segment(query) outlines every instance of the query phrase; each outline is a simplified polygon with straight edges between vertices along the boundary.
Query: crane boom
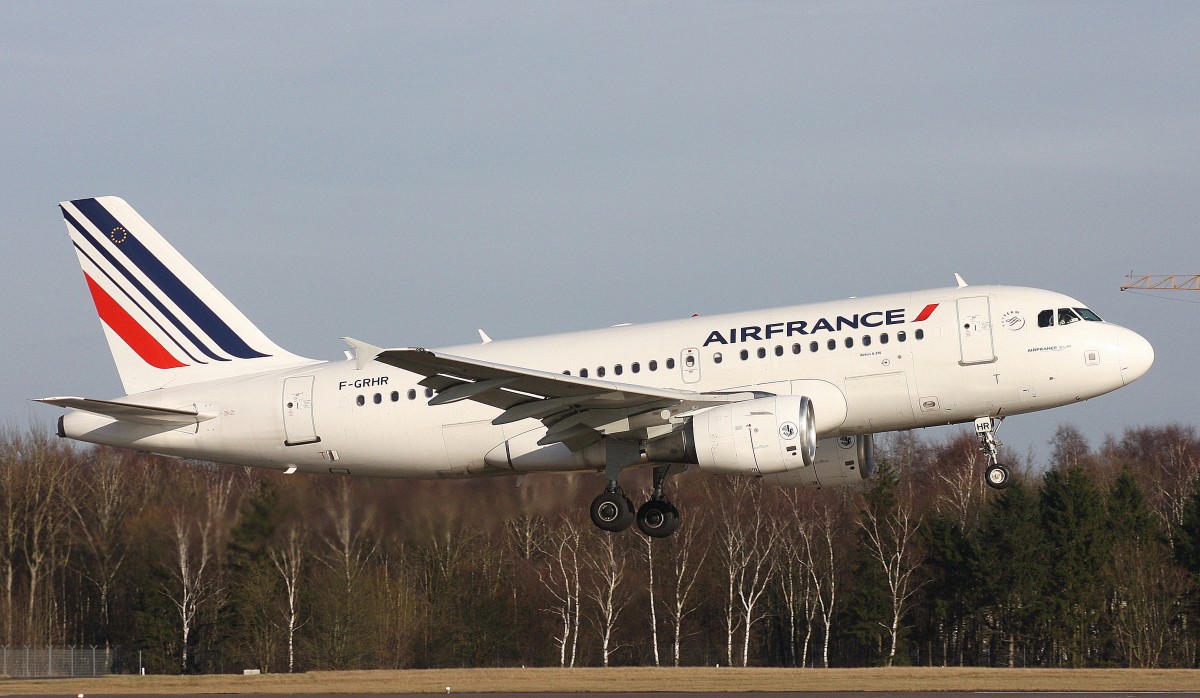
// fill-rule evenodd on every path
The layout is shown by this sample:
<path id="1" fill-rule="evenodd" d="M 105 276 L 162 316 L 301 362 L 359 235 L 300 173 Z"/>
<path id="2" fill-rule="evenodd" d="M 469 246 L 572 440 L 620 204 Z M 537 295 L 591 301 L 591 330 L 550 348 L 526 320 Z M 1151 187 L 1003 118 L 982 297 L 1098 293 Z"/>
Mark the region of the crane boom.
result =
<path id="1" fill-rule="evenodd" d="M 1122 291 L 1130 289 L 1163 290 L 1195 290 L 1200 291 L 1200 275 L 1127 275 L 1125 284 L 1120 287 Z"/>

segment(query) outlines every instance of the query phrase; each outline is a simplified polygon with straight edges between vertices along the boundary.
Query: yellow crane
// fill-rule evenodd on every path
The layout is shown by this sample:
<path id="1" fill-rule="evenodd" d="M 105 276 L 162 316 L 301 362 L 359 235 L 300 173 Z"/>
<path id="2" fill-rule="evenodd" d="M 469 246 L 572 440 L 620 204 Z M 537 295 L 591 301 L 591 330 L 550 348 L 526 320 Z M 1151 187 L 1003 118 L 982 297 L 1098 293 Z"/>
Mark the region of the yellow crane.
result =
<path id="1" fill-rule="evenodd" d="M 1126 276 L 1126 283 L 1120 287 L 1122 291 L 1132 289 L 1155 290 L 1191 290 L 1200 291 L 1200 275 L 1135 275 L 1131 274 Z"/>

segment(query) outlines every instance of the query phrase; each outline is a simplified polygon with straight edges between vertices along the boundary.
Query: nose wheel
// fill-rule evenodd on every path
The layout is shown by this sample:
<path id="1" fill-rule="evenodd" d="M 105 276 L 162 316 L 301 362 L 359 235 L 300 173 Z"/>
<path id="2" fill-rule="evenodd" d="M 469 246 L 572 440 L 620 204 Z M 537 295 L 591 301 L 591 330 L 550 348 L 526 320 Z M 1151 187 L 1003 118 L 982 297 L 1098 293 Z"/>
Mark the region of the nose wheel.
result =
<path id="1" fill-rule="evenodd" d="M 998 447 L 1000 443 L 994 435 L 1003 418 L 993 419 L 989 417 L 983 417 L 975 419 L 975 429 L 980 442 L 980 447 L 987 459 L 987 464 L 984 474 L 987 485 L 997 490 L 1006 488 L 1010 482 L 1010 472 L 1007 466 L 998 462 Z"/>

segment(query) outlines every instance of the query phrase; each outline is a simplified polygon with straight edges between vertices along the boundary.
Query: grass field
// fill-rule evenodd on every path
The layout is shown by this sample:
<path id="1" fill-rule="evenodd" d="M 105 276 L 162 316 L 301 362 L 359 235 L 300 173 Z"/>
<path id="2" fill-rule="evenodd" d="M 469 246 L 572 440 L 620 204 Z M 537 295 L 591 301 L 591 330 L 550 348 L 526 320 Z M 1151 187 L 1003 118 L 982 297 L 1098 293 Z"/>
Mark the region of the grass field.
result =
<path id="1" fill-rule="evenodd" d="M 1200 670 L 1052 669 L 964 669 L 946 668 L 842 669 L 624 668 L 502 669 L 318 672 L 300 674 L 175 676 L 114 676 L 94 679 L 0 680 L 0 694 L 32 693 L 83 694 L 141 693 L 146 694 L 197 693 L 253 694 L 258 693 L 446 693 L 498 692 L 805 691 L 973 691 L 1200 691 Z"/>

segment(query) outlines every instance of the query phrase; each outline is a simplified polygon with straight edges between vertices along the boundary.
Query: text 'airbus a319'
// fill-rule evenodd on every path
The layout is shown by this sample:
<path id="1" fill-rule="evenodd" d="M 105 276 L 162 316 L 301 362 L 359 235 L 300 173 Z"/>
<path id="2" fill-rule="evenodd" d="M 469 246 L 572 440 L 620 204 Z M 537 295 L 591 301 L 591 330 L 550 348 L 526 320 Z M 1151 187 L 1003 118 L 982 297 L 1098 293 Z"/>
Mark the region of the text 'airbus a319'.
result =
<path id="1" fill-rule="evenodd" d="M 1107 322 L 1070 296 L 1035 288 L 959 285 L 954 287 L 502 341 L 439 349 L 382 348 L 347 337 L 354 358 L 323 362 L 294 355 L 274 344 L 121 198 L 105 197 L 62 202 L 62 212 L 127 395 L 112 400 L 55 396 L 40 401 L 69 409 L 59 420 L 59 436 L 142 451 L 285 471 L 397 478 L 450 478 L 561 471 L 603 471 L 609 484 L 591 504 L 591 518 L 602 530 L 622 531 L 635 521 L 648 536 L 665 537 L 678 528 L 681 515 L 662 493 L 665 478 L 694 464 L 708 472 L 759 478 L 776 485 L 822 487 L 858 481 L 872 474 L 874 433 L 972 421 L 987 457 L 986 481 L 996 488 L 1007 484 L 1010 472 L 996 460 L 995 420 L 1085 400 L 1125 386 L 1143 375 L 1154 361 L 1152 346 L 1135 332 Z M 654 488 L 649 500 L 636 509 L 617 483 L 623 468 L 652 466 Z"/>

